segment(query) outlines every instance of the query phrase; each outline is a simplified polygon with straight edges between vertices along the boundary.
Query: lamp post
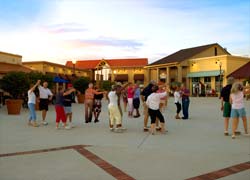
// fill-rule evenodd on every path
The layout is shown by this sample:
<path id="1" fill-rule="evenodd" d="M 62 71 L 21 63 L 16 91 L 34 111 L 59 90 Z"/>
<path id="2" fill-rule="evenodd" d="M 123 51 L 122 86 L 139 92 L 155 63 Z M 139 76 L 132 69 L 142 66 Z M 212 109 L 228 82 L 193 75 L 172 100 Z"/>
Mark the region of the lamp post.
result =
<path id="1" fill-rule="evenodd" d="M 221 79 L 222 73 L 222 63 L 219 59 L 217 62 L 216 60 L 216 64 L 220 65 L 219 66 L 219 90 L 221 93 L 222 85 L 222 77 Z"/>
<path id="2" fill-rule="evenodd" d="M 75 76 L 75 68 L 76 60 L 74 59 L 72 60 L 73 68 L 73 73 Z"/>

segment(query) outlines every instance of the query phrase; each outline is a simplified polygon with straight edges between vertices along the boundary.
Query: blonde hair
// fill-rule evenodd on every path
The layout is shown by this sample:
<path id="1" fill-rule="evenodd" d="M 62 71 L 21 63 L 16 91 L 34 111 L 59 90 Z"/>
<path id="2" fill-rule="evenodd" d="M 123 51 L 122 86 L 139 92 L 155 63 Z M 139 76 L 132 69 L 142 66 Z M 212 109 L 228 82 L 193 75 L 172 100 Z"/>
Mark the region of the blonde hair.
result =
<path id="1" fill-rule="evenodd" d="M 231 93 L 234 93 L 232 94 L 239 92 L 239 91 L 243 91 L 243 84 L 240 82 L 236 82 L 234 83 L 233 84 L 231 89 Z"/>

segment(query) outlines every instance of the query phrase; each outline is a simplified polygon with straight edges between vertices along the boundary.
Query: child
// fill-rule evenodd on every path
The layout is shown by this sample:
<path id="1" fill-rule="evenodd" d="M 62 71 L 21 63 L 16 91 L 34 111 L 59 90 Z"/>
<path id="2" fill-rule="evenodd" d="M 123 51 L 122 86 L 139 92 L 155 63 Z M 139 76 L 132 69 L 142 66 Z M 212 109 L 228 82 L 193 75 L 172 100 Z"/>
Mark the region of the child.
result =
<path id="1" fill-rule="evenodd" d="M 63 126 L 65 129 L 69 129 L 70 128 L 66 127 L 66 114 L 65 114 L 63 102 L 64 102 L 64 96 L 68 95 L 75 91 L 75 89 L 73 88 L 68 90 L 64 92 L 64 91 L 63 87 L 60 86 L 58 90 L 58 94 L 57 92 L 56 96 L 55 109 L 56 113 L 56 129 L 59 129 L 59 124 L 61 120 L 63 124 Z"/>
<path id="2" fill-rule="evenodd" d="M 174 102 L 176 105 L 176 107 L 177 109 L 175 118 L 177 119 L 181 119 L 181 116 L 180 118 L 179 114 L 181 110 L 181 101 L 180 88 L 178 85 L 175 89 L 174 96 Z"/>
<path id="3" fill-rule="evenodd" d="M 161 124 L 161 130 L 160 130 L 162 134 L 164 134 L 168 131 L 165 130 L 165 121 L 163 116 L 161 112 L 160 111 L 159 107 L 160 103 L 160 99 L 167 96 L 167 92 L 166 91 L 162 93 L 157 93 L 158 88 L 159 89 L 157 85 L 153 85 L 152 90 L 152 94 L 149 95 L 147 99 L 146 103 L 148 107 L 148 112 L 151 119 L 151 131 L 150 131 L 153 136 L 155 133 L 155 126 L 156 118 L 158 118 L 160 120 Z"/>
<path id="4" fill-rule="evenodd" d="M 232 119 L 233 117 L 232 134 L 232 139 L 235 139 L 236 136 L 235 135 L 236 133 L 235 132 L 238 126 L 240 116 L 242 118 L 243 122 L 243 124 L 246 136 L 247 135 L 249 135 L 247 127 L 246 111 L 245 110 L 243 101 L 244 99 L 244 95 L 243 91 L 244 89 L 242 83 L 238 82 L 235 82 L 232 87 L 230 97 L 230 103 L 232 104 L 231 115 Z"/>

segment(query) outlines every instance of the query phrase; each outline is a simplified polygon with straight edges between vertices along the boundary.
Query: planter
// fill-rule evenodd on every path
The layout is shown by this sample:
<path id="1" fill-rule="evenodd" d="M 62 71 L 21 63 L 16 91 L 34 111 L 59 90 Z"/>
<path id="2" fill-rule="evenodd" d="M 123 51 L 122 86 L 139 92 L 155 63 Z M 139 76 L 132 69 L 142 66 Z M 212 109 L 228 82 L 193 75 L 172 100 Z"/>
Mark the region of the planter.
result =
<path id="1" fill-rule="evenodd" d="M 6 102 L 7 110 L 8 110 L 8 114 L 13 115 L 19 115 L 20 113 L 23 101 L 24 100 L 18 99 L 8 99 L 4 102 Z"/>
<path id="2" fill-rule="evenodd" d="M 78 95 L 77 96 L 78 102 L 79 104 L 83 104 L 84 103 L 84 99 L 85 95 L 84 94 L 80 94 Z"/>

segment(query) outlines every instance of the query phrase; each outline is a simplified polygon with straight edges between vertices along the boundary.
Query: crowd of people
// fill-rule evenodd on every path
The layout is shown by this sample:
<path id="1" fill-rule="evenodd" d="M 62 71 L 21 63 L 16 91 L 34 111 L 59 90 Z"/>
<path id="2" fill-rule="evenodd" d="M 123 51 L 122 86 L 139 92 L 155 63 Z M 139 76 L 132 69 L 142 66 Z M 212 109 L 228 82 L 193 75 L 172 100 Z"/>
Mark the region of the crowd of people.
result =
<path id="1" fill-rule="evenodd" d="M 163 83 L 157 83 L 153 79 L 145 88 L 141 89 L 138 84 L 127 83 L 125 84 L 118 83 L 112 86 L 109 92 L 100 90 L 98 86 L 94 87 L 94 83 L 89 83 L 88 87 L 85 92 L 84 110 L 85 112 L 85 123 L 91 123 L 94 115 L 94 123 L 98 123 L 102 107 L 102 99 L 106 96 L 108 103 L 109 126 L 111 132 L 122 132 L 126 130 L 123 125 L 122 119 L 124 110 L 129 118 L 137 118 L 141 116 L 139 109 L 140 105 L 143 104 L 144 118 L 144 131 L 149 131 L 153 136 L 158 131 L 163 134 L 166 134 L 167 130 L 165 120 L 163 113 L 167 105 L 170 90 L 169 86 Z M 233 78 L 229 76 L 227 86 L 224 87 L 221 92 L 221 110 L 223 111 L 224 123 L 224 134 L 229 135 L 228 129 L 229 127 L 229 119 L 233 118 L 232 129 L 232 138 L 234 139 L 239 132 L 237 130 L 239 122 L 239 118 L 242 118 L 245 134 L 249 135 L 248 131 L 246 113 L 243 101 L 245 94 L 250 94 L 250 88 L 246 88 L 239 82 L 234 82 Z M 42 87 L 39 79 L 35 85 L 31 85 L 28 91 L 28 105 L 30 112 L 28 125 L 38 127 L 39 125 L 36 121 L 36 113 L 35 109 L 36 97 L 34 91 L 38 86 L 39 92 L 39 108 L 42 112 L 42 118 L 41 125 L 47 125 L 46 117 L 49 102 L 52 98 L 54 96 L 48 87 L 48 83 L 44 81 Z M 59 124 L 62 123 L 62 127 L 66 129 L 70 129 L 73 127 L 72 120 L 72 94 L 76 92 L 77 90 L 71 86 L 66 89 L 60 86 L 57 93 L 55 95 L 56 129 L 60 128 Z M 176 106 L 176 112 L 175 119 L 181 119 L 185 120 L 189 119 L 190 92 L 183 83 L 181 86 L 174 86 L 174 103 Z M 149 116 L 151 120 L 151 125 L 148 127 L 148 120 Z M 123 103 L 123 110 L 121 106 L 121 100 Z M 183 115 L 181 118 L 180 114 L 181 110 Z"/>

